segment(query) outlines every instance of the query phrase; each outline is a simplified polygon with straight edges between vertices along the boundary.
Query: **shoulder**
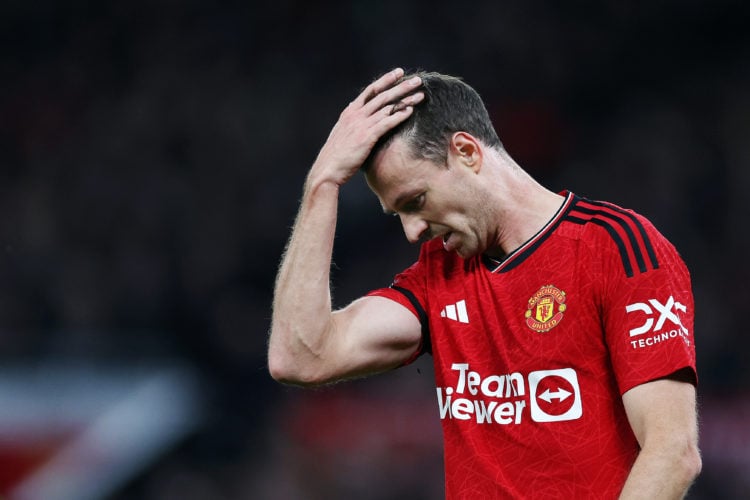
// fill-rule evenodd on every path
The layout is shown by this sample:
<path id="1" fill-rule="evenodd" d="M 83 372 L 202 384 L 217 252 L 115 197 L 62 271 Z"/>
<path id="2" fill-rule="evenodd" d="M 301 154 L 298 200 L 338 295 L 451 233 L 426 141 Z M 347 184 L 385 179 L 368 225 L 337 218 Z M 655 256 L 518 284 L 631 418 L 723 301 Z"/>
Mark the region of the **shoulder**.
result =
<path id="1" fill-rule="evenodd" d="M 630 209 L 623 208 L 613 203 L 602 201 L 597 201 L 577 197 L 565 217 L 565 222 L 578 228 L 578 234 L 583 243 L 590 247 L 593 253 L 603 259 L 613 259 L 628 278 L 660 268 L 660 258 L 666 253 L 673 253 L 674 249 L 671 245 L 646 217 Z"/>

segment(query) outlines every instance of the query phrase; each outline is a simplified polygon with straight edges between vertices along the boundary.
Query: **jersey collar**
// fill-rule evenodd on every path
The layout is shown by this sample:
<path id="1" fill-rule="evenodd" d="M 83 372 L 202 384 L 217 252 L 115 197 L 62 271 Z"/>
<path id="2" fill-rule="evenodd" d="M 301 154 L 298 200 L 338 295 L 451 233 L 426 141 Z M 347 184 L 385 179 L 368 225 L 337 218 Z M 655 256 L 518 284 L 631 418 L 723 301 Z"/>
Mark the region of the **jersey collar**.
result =
<path id="1" fill-rule="evenodd" d="M 560 193 L 566 198 L 551 219 L 532 237 L 516 249 L 505 256 L 502 260 L 494 259 L 486 255 L 482 255 L 481 259 L 486 268 L 495 273 L 500 273 L 507 272 L 514 268 L 522 262 L 529 256 L 548 238 L 563 219 L 565 215 L 569 210 L 573 203 L 575 196 L 571 191 L 564 191 Z"/>

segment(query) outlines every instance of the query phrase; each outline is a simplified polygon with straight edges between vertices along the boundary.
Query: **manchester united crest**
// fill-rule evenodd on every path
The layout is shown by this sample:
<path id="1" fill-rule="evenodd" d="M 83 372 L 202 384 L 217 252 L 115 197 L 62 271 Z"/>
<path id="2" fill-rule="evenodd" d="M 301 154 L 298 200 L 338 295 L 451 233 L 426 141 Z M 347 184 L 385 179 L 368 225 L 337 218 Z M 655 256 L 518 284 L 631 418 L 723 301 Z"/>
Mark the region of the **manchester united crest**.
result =
<path id="1" fill-rule="evenodd" d="M 549 331 L 560 323 L 566 309 L 566 296 L 565 292 L 550 284 L 541 287 L 528 301 L 528 308 L 525 314 L 526 322 L 527 326 L 533 330 L 540 333 Z"/>

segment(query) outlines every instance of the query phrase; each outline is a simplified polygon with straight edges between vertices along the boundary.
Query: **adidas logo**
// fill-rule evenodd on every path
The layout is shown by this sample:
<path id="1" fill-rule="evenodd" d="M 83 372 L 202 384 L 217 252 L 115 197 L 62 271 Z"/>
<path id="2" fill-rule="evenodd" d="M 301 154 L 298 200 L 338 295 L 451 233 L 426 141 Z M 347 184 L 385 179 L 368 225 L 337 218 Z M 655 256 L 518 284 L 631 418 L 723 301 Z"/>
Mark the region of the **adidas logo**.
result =
<path id="1" fill-rule="evenodd" d="M 440 316 L 446 318 L 468 324 L 469 322 L 466 306 L 465 300 L 461 300 L 456 303 L 448 305 L 441 311 Z"/>

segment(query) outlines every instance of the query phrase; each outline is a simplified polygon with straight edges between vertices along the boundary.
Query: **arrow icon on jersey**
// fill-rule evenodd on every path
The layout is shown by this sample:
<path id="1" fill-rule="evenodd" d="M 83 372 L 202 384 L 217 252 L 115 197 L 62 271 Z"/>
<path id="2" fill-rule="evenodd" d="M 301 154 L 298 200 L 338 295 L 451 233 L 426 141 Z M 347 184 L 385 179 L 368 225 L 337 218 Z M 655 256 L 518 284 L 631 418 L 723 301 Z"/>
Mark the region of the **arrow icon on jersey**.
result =
<path id="1" fill-rule="evenodd" d="M 572 393 L 561 388 L 560 388 L 555 392 L 551 392 L 548 387 L 540 396 L 539 394 L 539 398 L 547 402 L 547 403 L 551 403 L 554 398 L 560 401 L 563 401 L 569 397 Z"/>

